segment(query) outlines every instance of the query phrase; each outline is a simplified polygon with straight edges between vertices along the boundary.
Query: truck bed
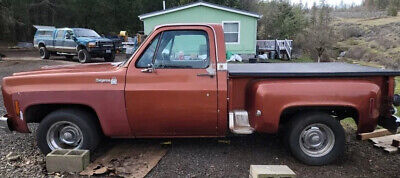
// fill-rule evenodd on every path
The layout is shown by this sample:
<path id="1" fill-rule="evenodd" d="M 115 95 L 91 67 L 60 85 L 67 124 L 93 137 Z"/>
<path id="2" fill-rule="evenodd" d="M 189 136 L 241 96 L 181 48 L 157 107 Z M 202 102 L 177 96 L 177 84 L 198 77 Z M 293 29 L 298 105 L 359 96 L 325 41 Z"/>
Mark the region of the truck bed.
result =
<path id="1" fill-rule="evenodd" d="M 228 71 L 230 76 L 248 76 L 271 77 L 342 77 L 377 76 L 400 76 L 400 71 L 383 69 L 352 64 L 332 62 L 333 63 L 268 63 L 246 64 L 228 64 Z"/>

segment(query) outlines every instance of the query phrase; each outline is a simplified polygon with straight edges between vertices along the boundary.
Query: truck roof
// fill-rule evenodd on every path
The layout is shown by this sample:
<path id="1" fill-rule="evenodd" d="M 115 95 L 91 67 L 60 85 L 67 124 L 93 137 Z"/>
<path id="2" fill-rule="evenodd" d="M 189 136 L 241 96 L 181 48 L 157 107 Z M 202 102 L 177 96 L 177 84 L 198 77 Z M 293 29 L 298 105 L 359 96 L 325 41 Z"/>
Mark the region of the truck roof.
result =
<path id="1" fill-rule="evenodd" d="M 244 64 L 228 64 L 228 71 L 230 76 L 246 76 L 269 77 L 343 77 L 350 76 L 348 77 L 371 76 L 400 76 L 400 71 L 383 69 L 372 67 L 364 66 L 353 64 L 334 62 L 328 63 L 284 63 Z"/>

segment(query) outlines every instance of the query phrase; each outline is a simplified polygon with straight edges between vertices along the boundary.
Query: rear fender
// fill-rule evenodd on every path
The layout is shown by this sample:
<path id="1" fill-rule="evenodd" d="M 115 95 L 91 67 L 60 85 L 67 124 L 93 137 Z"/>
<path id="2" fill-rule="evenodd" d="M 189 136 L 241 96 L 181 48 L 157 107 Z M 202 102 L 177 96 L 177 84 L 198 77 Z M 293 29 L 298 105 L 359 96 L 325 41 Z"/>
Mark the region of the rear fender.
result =
<path id="1" fill-rule="evenodd" d="M 358 131 L 361 132 L 371 131 L 375 129 L 378 120 L 381 100 L 381 90 L 378 85 L 370 81 L 365 80 L 317 79 L 313 80 L 301 79 L 289 79 L 285 80 L 265 80 L 257 81 L 251 84 L 248 90 L 248 96 L 246 104 L 249 112 L 250 125 L 259 132 L 270 133 L 276 133 L 278 130 L 282 114 L 287 108 L 304 107 L 345 107 L 354 108 L 358 113 Z M 261 111 L 261 116 L 259 111 L 257 116 L 257 114 L 257 110 Z"/>

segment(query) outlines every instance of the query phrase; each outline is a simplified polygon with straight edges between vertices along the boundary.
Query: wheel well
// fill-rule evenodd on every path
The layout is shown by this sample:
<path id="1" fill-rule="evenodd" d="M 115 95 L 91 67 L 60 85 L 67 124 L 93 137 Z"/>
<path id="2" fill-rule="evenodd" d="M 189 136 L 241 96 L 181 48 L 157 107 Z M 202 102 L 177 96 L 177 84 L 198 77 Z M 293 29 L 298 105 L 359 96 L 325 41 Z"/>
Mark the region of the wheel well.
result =
<path id="1" fill-rule="evenodd" d="M 350 117 L 351 118 L 357 123 L 358 123 L 358 117 L 359 115 L 357 109 L 353 108 L 354 107 L 340 106 L 327 106 L 329 107 L 323 106 L 319 106 L 315 107 L 313 106 L 311 107 L 294 107 L 286 108 L 282 113 L 280 119 L 280 125 L 284 125 L 295 115 L 301 112 L 301 113 L 306 112 L 313 112 L 317 111 L 320 112 L 324 112 L 333 116 L 335 119 L 340 120 Z"/>
<path id="2" fill-rule="evenodd" d="M 96 122 L 101 129 L 100 125 L 101 126 L 97 115 L 94 109 L 89 106 L 85 105 L 77 104 L 41 104 L 39 105 L 35 105 L 28 107 L 25 111 L 24 116 L 27 123 L 39 123 L 50 113 L 59 109 L 64 109 L 68 108 L 73 109 L 84 111 L 92 114 L 96 118 Z"/>
<path id="3" fill-rule="evenodd" d="M 39 43 L 38 45 L 39 49 L 41 47 L 45 47 L 44 43 Z"/>
<path id="4" fill-rule="evenodd" d="M 86 49 L 86 47 L 82 45 L 80 45 L 77 47 L 77 51 L 78 51 L 82 49 Z"/>

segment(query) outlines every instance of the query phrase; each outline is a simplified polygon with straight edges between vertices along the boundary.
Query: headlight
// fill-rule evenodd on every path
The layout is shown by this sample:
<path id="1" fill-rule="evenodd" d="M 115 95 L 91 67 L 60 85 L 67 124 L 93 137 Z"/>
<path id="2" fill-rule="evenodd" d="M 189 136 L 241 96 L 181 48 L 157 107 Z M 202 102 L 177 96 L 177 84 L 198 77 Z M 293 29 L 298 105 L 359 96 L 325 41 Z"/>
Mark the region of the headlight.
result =
<path id="1" fill-rule="evenodd" d="M 88 48 L 89 47 L 91 48 L 96 47 L 96 42 L 89 42 L 88 44 Z"/>

